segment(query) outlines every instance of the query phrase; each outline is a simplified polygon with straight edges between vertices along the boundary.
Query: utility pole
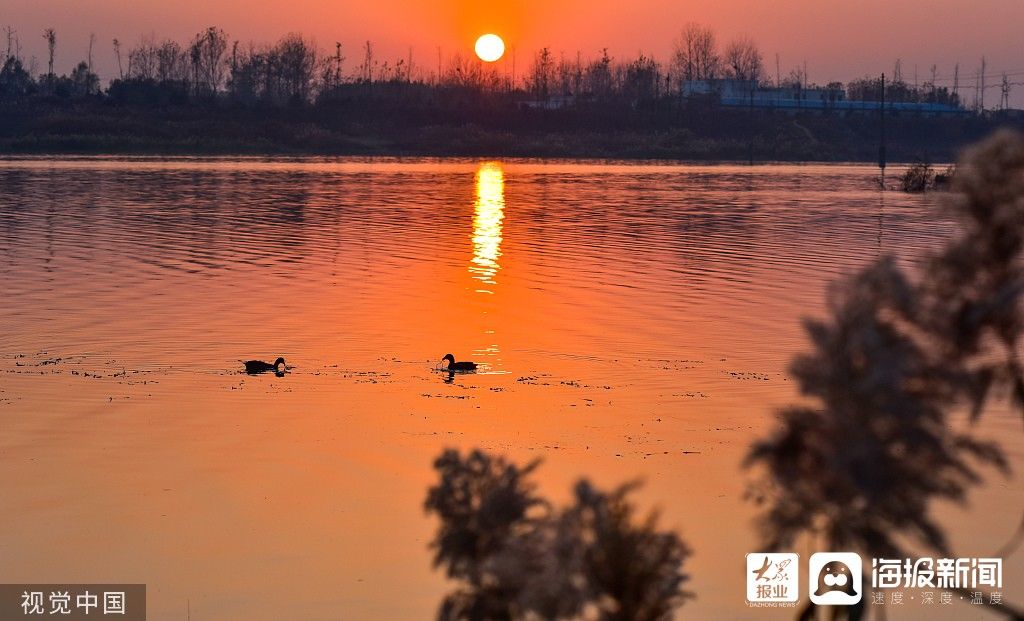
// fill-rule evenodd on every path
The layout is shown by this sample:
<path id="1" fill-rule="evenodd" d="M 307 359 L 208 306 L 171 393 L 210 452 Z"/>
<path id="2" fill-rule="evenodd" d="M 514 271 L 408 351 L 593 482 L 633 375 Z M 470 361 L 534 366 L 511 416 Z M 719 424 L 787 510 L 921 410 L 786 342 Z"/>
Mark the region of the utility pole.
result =
<path id="1" fill-rule="evenodd" d="M 748 116 L 750 120 L 750 127 L 748 147 L 748 155 L 749 165 L 753 165 L 754 153 L 754 130 L 753 126 L 754 106 L 753 107 L 754 99 L 754 84 L 751 80 L 749 88 L 749 112 Z"/>
<path id="2" fill-rule="evenodd" d="M 880 135 L 879 158 L 879 165 L 881 172 L 881 185 L 884 190 L 884 174 L 886 166 L 886 145 L 885 122 L 885 74 L 881 74 L 881 91 L 880 114 Z"/>
<path id="3" fill-rule="evenodd" d="M 980 108 L 983 113 L 985 108 L 984 104 L 985 84 L 986 58 L 983 55 L 981 61 L 980 84 Z"/>
<path id="4" fill-rule="evenodd" d="M 341 69 L 342 59 L 341 55 L 342 43 L 336 41 L 336 52 L 334 60 L 334 68 L 333 85 L 336 89 L 341 84 Z"/>
<path id="5" fill-rule="evenodd" d="M 956 100 L 959 101 L 958 91 L 959 83 L 959 63 L 957 62 L 955 66 L 954 72 L 953 89 L 953 95 Z"/>
<path id="6" fill-rule="evenodd" d="M 979 93 L 980 75 L 976 70 L 975 78 L 974 95 L 973 108 L 976 113 L 979 109 Z"/>

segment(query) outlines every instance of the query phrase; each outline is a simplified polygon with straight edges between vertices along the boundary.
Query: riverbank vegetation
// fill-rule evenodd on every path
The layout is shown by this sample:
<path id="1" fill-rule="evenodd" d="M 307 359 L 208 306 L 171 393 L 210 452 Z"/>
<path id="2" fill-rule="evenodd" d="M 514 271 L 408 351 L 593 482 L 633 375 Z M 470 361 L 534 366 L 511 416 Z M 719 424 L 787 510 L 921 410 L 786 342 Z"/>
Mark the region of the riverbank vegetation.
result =
<path id="1" fill-rule="evenodd" d="M 953 182 L 957 167 L 950 165 L 941 172 L 937 172 L 929 162 L 918 161 L 913 164 L 899 176 L 899 189 L 904 192 L 913 193 L 919 193 L 936 190 L 948 190 Z"/>

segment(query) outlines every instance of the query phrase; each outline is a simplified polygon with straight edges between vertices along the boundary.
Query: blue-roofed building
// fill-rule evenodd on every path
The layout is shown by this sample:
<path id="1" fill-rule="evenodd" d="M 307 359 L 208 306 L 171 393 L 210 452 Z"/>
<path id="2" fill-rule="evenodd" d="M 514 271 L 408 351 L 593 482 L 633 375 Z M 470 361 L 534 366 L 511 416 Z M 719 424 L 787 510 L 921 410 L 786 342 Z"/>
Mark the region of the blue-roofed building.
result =
<path id="1" fill-rule="evenodd" d="M 756 81 L 748 81 L 729 79 L 704 80 L 684 81 L 681 95 L 685 98 L 713 98 L 720 106 L 753 108 L 794 113 L 809 111 L 847 113 L 859 113 L 878 112 L 882 102 L 847 100 L 845 91 L 838 87 L 763 86 Z M 925 115 L 968 115 L 969 111 L 961 107 L 936 103 L 898 102 L 885 102 L 886 110 L 895 113 L 907 113 Z"/>

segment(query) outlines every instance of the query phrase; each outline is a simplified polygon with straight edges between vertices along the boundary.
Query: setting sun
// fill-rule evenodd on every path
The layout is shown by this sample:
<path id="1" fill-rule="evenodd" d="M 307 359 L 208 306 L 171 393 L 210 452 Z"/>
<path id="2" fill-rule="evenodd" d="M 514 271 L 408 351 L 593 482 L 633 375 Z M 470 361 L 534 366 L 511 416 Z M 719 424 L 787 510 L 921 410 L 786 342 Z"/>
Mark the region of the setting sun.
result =
<path id="1" fill-rule="evenodd" d="M 494 34 L 485 34 L 478 38 L 475 45 L 475 52 L 480 59 L 486 62 L 494 62 L 498 60 L 503 56 L 505 49 L 504 41 L 498 36 Z"/>

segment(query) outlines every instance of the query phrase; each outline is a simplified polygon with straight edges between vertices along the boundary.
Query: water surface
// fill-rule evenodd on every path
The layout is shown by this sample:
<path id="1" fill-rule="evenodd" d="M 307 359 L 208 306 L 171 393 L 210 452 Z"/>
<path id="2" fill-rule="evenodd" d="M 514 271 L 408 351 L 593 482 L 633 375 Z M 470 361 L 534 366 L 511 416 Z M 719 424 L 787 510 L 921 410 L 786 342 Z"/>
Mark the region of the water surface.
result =
<path id="1" fill-rule="evenodd" d="M 888 252 L 909 261 L 953 232 L 931 198 L 877 192 L 873 168 L 858 166 L 702 166 L 527 161 L 175 159 L 0 159 L 0 280 L 4 294 L 0 346 L 0 582 L 146 582 L 152 619 L 239 619 L 428 618 L 448 585 L 431 567 L 427 545 L 435 525 L 421 510 L 434 456 L 447 446 L 482 447 L 523 460 L 543 456 L 542 490 L 561 500 L 580 475 L 607 487 L 635 477 L 647 481 L 638 501 L 661 508 L 663 523 L 679 530 L 696 552 L 687 565 L 697 597 L 681 610 L 689 618 L 728 619 L 750 614 L 743 602 L 743 555 L 757 547 L 740 461 L 751 440 L 771 430 L 773 409 L 795 398 L 785 367 L 807 345 L 799 318 L 823 313 L 827 283 Z M 1024 485 L 992 475 L 967 508 L 939 507 L 959 555 L 989 556 L 1009 537 L 1019 519 Z M 1024 459 L 1019 419 L 998 410 L 985 418 L 980 433 L 1001 436 L 1018 471 Z M 292 368 L 287 377 L 241 375 L 239 360 L 282 356 Z M 450 378 L 432 369 L 446 352 L 483 363 L 481 373 Z M 897 618 L 961 618 L 964 608 L 930 611 L 910 604 L 889 613 Z M 1017 557 L 1006 560 L 1007 599 L 1020 599 L 1024 563 Z M 792 616 L 759 609 L 764 618 Z"/>

